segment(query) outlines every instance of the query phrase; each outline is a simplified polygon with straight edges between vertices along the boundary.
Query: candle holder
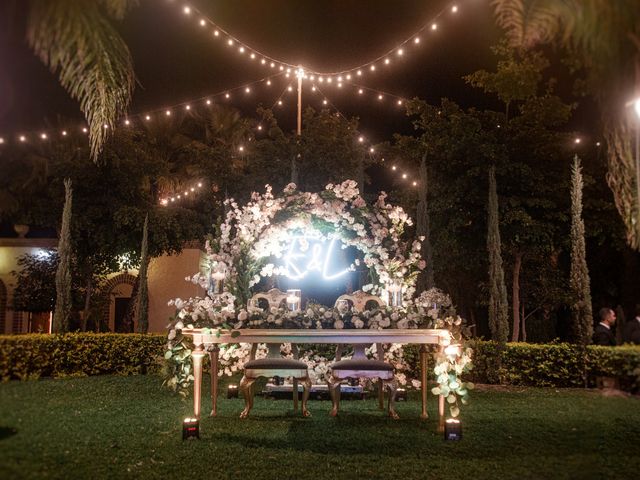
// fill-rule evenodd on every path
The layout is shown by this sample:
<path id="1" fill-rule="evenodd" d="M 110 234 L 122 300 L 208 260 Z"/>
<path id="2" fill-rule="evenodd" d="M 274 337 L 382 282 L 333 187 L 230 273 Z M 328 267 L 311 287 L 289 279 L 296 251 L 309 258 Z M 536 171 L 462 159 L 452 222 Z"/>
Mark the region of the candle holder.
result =
<path id="1" fill-rule="evenodd" d="M 402 285 L 400 281 L 395 280 L 387 286 L 388 298 L 388 302 L 389 306 L 394 307 L 402 307 L 403 303 L 402 294 Z"/>
<path id="2" fill-rule="evenodd" d="M 226 273 L 224 268 L 212 270 L 210 276 L 211 276 L 209 293 L 215 295 L 222 294 L 224 289 L 224 280 L 226 277 Z"/>
<path id="3" fill-rule="evenodd" d="M 291 312 L 296 312 L 301 310 L 301 289 L 288 289 L 287 292 L 286 302 L 288 307 Z"/>

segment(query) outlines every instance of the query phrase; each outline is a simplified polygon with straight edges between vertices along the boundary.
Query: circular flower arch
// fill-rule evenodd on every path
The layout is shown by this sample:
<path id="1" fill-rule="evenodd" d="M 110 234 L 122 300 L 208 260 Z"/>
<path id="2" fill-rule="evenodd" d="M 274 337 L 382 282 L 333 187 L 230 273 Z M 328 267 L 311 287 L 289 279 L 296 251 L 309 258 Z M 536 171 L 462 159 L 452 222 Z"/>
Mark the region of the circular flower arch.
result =
<path id="1" fill-rule="evenodd" d="M 297 191 L 295 184 L 288 184 L 281 197 L 275 197 L 267 184 L 265 194 L 254 193 L 250 202 L 240 208 L 233 199 L 226 202 L 228 210 L 225 221 L 220 228 L 220 236 L 206 245 L 211 270 L 226 270 L 229 290 L 235 295 L 238 305 L 245 306 L 250 295 L 250 288 L 259 282 L 262 277 L 283 274 L 283 268 L 268 262 L 271 257 L 280 258 L 289 247 L 292 232 L 313 232 L 319 238 L 339 238 L 345 247 L 354 247 L 362 253 L 364 265 L 368 268 L 373 281 L 362 289 L 383 295 L 387 286 L 394 282 L 401 285 L 404 298 L 409 301 L 415 293 L 415 284 L 418 272 L 426 266 L 420 255 L 421 243 L 424 237 L 412 242 L 404 241 L 402 237 L 406 227 L 412 225 L 411 220 L 401 207 L 386 203 L 386 193 L 381 193 L 376 202 L 370 207 L 360 195 L 355 181 L 348 180 L 338 185 L 328 184 L 323 192 L 315 193 Z"/>

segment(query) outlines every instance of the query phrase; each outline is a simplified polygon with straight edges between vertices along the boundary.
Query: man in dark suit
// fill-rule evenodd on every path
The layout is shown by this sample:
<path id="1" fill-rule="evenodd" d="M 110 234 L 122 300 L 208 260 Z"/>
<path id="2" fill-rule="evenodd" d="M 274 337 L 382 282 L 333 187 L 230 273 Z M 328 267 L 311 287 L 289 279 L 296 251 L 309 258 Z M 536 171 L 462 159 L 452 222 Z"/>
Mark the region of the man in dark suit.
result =
<path id="1" fill-rule="evenodd" d="M 616 341 L 615 336 L 611 330 L 611 327 L 615 324 L 616 318 L 615 312 L 612 309 L 604 307 L 599 311 L 600 323 L 595 328 L 593 336 L 593 342 L 595 345 L 610 346 L 616 346 Z"/>
<path id="2" fill-rule="evenodd" d="M 635 317 L 632 319 L 626 322 L 625 326 L 624 335 L 624 341 L 630 343 L 636 344 L 640 344 L 640 304 L 636 304 L 635 311 Z"/>

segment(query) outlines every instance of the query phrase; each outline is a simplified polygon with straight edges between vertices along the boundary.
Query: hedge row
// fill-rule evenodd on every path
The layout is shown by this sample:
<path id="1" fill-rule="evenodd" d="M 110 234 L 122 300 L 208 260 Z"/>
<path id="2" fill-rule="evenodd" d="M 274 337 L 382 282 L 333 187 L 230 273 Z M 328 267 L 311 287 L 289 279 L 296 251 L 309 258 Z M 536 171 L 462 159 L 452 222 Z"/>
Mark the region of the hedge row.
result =
<path id="1" fill-rule="evenodd" d="M 593 387 L 598 377 L 613 377 L 617 379 L 621 388 L 637 390 L 640 385 L 640 346 L 627 346 L 613 347 L 591 346 L 585 347 L 566 343 L 554 344 L 540 344 L 510 343 L 501 348 L 496 342 L 476 341 L 471 345 L 474 349 L 472 379 L 478 383 L 544 387 Z"/>
<path id="2" fill-rule="evenodd" d="M 77 333 L 62 335 L 46 335 L 34 334 L 14 336 L 0 336 L 0 376 L 2 380 L 83 375 L 118 374 L 122 375 L 141 374 L 159 370 L 167 337 L 161 335 Z M 511 343 L 501 347 L 494 342 L 476 341 L 470 345 L 474 348 L 473 367 L 469 380 L 480 383 L 544 387 L 576 387 L 593 386 L 598 376 L 618 378 L 621 388 L 637 390 L 640 386 L 640 346 L 605 347 L 593 346 L 583 347 L 570 344 L 533 344 Z M 404 358 L 417 365 L 417 355 L 412 355 L 413 348 L 408 348 Z"/>
<path id="3" fill-rule="evenodd" d="M 167 336 L 159 335 L 77 333 L 61 335 L 34 334 L 11 336 L 0 336 L 0 377 L 4 381 L 12 379 L 26 379 L 42 377 L 80 376 L 107 374 L 117 374 L 122 375 L 141 374 L 158 370 Z"/>

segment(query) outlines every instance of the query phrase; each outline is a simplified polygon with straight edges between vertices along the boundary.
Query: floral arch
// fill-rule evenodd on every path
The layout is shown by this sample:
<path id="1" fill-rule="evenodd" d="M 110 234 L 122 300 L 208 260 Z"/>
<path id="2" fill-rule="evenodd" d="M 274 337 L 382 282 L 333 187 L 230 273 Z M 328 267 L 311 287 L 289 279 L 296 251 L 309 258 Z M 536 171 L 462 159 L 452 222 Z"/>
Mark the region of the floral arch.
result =
<path id="1" fill-rule="evenodd" d="M 405 240 L 405 229 L 413 223 L 401 207 L 386 203 L 386 194 L 381 193 L 373 205 L 368 205 L 360 195 L 355 181 L 348 180 L 338 185 L 328 184 L 323 192 L 299 192 L 294 184 L 289 184 L 280 196 L 274 196 L 268 184 L 264 194 L 254 193 L 247 205 L 241 206 L 231 199 L 225 203 L 228 211 L 217 236 L 206 242 L 207 262 L 202 271 L 187 279 L 209 291 L 209 295 L 186 300 L 176 299 L 170 302 L 176 309 L 176 314 L 169 326 L 169 340 L 165 357 L 172 367 L 165 383 L 178 390 L 186 389 L 191 382 L 190 346 L 180 332 L 183 327 L 210 328 L 444 328 L 449 330 L 451 343 L 461 344 L 465 327 L 446 294 L 434 289 L 415 295 L 415 285 L 418 274 L 425 264 L 420 255 L 422 238 L 413 241 Z M 289 245 L 292 232 L 312 232 L 318 239 L 339 238 L 345 246 L 359 249 L 372 280 L 362 289 L 385 299 L 389 289 L 402 292 L 402 306 L 380 306 L 361 312 L 311 304 L 296 313 L 283 308 L 274 308 L 264 311 L 249 304 L 253 288 L 263 277 L 282 274 L 283 267 L 270 263 L 269 259 L 283 257 Z M 458 401 L 465 402 L 472 384 L 461 380 L 460 375 L 471 367 L 471 349 L 461 349 L 460 355 L 454 356 L 435 351 L 435 369 L 438 385 L 432 392 L 446 396 L 453 416 L 458 415 Z M 416 369 L 406 359 L 401 345 L 393 345 L 385 358 L 394 364 L 401 384 L 416 387 L 420 386 Z M 221 352 L 222 374 L 230 375 L 241 369 L 249 354 L 247 347 L 230 346 Z M 324 352 L 309 351 L 303 357 L 316 381 L 323 381 L 330 361 Z M 224 288 L 212 294 L 212 278 L 224 279 Z"/>
<path id="2" fill-rule="evenodd" d="M 402 238 L 405 228 L 411 225 L 411 220 L 401 207 L 386 204 L 386 194 L 382 193 L 371 207 L 360 195 L 355 181 L 348 180 L 338 185 L 329 184 L 323 192 L 315 193 L 297 191 L 295 184 L 288 184 L 281 197 L 275 197 L 267 184 L 264 195 L 254 193 L 250 202 L 240 208 L 233 200 L 227 201 L 228 211 L 225 222 L 220 226 L 220 237 L 206 245 L 211 271 L 226 271 L 229 290 L 234 293 L 238 304 L 246 306 L 250 288 L 259 282 L 261 277 L 282 274 L 283 268 L 267 262 L 270 257 L 281 258 L 289 246 L 292 232 L 310 234 L 322 239 L 339 238 L 345 247 L 355 247 L 363 256 L 363 263 L 369 269 L 373 282 L 364 288 L 375 294 L 383 295 L 390 284 L 395 283 L 401 286 L 405 299 L 411 299 L 415 291 L 415 284 L 418 273 L 425 265 L 420 256 L 421 241 L 406 242 Z"/>

